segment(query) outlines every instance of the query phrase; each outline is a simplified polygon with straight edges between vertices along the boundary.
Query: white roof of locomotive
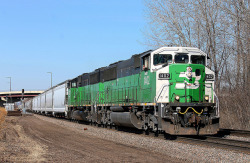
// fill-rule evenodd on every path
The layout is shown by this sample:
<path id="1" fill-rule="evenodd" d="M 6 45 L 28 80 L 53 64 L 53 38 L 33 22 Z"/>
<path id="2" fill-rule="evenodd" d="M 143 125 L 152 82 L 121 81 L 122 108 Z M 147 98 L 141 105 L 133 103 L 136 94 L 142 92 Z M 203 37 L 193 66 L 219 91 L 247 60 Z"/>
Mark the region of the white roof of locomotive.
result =
<path id="1" fill-rule="evenodd" d="M 199 49 L 194 47 L 162 47 L 160 48 L 155 50 L 150 53 L 155 54 L 163 54 L 167 52 L 178 53 L 192 53 L 194 55 L 202 55 L 207 56 L 206 53 L 205 53 Z"/>

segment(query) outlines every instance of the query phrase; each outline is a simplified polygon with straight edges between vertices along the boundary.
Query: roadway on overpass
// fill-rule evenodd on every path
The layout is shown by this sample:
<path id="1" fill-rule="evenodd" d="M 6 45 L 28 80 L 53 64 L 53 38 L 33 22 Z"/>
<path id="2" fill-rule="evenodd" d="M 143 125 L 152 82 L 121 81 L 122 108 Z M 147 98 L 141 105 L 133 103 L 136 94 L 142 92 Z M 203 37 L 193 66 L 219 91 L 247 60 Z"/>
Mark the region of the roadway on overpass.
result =
<path id="1" fill-rule="evenodd" d="M 13 91 L 9 92 L 0 92 L 0 97 L 7 97 L 5 96 L 12 97 L 22 97 L 22 91 Z M 45 92 L 43 91 L 24 91 L 24 97 L 33 97 L 39 94 Z"/>
<path id="2" fill-rule="evenodd" d="M 27 98 L 31 98 L 36 96 L 44 92 L 45 91 L 24 91 L 24 94 L 22 94 L 22 91 L 10 91 L 12 92 L 8 91 L 10 92 L 6 91 L 8 92 L 4 91 L 6 92 L 0 92 L 0 106 L 3 107 L 3 103 L 10 102 L 14 103 L 15 102 L 20 101 L 22 97 Z"/>

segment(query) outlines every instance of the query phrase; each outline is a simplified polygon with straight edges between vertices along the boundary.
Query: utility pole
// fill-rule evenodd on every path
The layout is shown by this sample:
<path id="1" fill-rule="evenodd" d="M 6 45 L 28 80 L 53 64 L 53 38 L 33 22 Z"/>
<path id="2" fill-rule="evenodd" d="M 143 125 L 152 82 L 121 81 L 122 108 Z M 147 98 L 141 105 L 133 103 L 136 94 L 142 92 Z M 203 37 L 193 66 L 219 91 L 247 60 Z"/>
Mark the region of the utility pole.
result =
<path id="1" fill-rule="evenodd" d="M 54 110 L 54 104 L 53 100 L 54 96 L 54 90 L 52 90 L 52 110 Z M 46 72 L 49 73 L 51 74 L 51 89 L 52 87 L 52 72 Z M 53 113 L 54 113 L 54 112 L 53 111 Z"/>
<path id="2" fill-rule="evenodd" d="M 10 79 L 10 95 L 9 93 L 10 99 L 10 103 L 12 103 L 11 90 L 11 77 L 5 77 Z"/>
<path id="3" fill-rule="evenodd" d="M 46 72 L 49 73 L 51 74 L 51 89 L 52 87 L 52 72 Z"/>

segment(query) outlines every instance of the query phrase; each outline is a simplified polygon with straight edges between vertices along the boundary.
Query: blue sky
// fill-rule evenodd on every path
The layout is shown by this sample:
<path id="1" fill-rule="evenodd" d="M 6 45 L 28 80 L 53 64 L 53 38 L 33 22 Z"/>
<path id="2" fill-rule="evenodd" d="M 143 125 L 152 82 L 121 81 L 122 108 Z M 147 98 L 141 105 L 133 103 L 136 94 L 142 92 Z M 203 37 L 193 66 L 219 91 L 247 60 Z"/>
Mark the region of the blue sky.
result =
<path id="1" fill-rule="evenodd" d="M 147 50 L 149 48 L 139 42 L 144 42 L 143 30 L 146 26 L 145 8 L 143 0 L 67 0 L 1 0 L 0 7 L 0 57 L 1 61 L 0 80 L 0 91 L 9 90 L 9 81 L 6 77 L 12 77 L 12 90 L 20 90 L 23 88 L 26 90 L 43 90 L 50 87 L 50 75 L 46 72 L 53 72 L 53 85 L 57 84 L 67 79 L 73 78 L 85 72 L 90 72 L 97 68 L 109 65 L 111 63 L 129 58 L 134 54 Z"/>

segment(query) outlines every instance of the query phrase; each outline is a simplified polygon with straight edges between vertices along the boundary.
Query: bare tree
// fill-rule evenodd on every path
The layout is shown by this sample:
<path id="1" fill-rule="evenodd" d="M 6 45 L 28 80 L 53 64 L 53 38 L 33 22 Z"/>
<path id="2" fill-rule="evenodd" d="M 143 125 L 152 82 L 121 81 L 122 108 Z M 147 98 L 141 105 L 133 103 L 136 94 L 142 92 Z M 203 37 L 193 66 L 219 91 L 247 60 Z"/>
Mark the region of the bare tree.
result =
<path id="1" fill-rule="evenodd" d="M 209 54 L 211 61 L 209 64 L 215 72 L 217 82 L 215 87 L 220 88 L 221 75 L 224 70 L 226 61 L 230 54 L 231 53 L 227 53 L 229 39 L 227 33 L 229 33 L 230 27 L 229 29 L 230 24 L 223 17 L 224 12 L 220 9 L 221 1 L 219 0 L 189 0 L 185 1 L 179 0 L 153 0 L 145 2 L 148 7 L 148 15 L 150 27 L 149 31 L 145 32 L 150 40 L 149 45 L 152 46 L 164 46 L 168 45 L 185 46 L 192 46 L 197 47 Z"/>
<path id="2" fill-rule="evenodd" d="M 148 29 L 144 31 L 145 34 L 148 39 L 147 45 L 153 47 L 166 46 L 170 45 L 179 46 L 191 46 L 199 48 L 208 54 L 211 59 L 209 66 L 215 71 L 216 85 L 216 91 L 222 93 L 226 90 L 235 100 L 230 100 L 230 98 L 224 98 L 225 102 L 225 113 L 235 112 L 232 107 L 236 107 L 238 114 L 241 118 L 238 120 L 242 122 L 242 126 L 249 126 L 250 105 L 248 101 L 250 101 L 250 38 L 249 34 L 250 30 L 250 21 L 249 0 L 174 0 L 145 0 L 145 3 L 148 9 L 147 12 L 149 23 Z M 247 120 L 248 122 L 243 125 Z"/>
<path id="3" fill-rule="evenodd" d="M 246 1 L 242 0 L 224 0 L 224 2 L 221 7 L 224 12 L 229 16 L 230 21 L 232 22 L 231 25 L 235 32 L 229 33 L 227 34 L 229 35 L 233 38 L 235 42 L 232 46 L 232 48 L 236 49 L 236 53 L 235 54 L 237 62 L 235 63 L 237 66 L 237 74 L 236 83 L 238 87 L 241 86 L 249 91 L 250 91 L 249 85 L 250 75 L 249 77 L 250 71 L 250 50 L 249 52 L 250 38 L 249 32 L 250 30 L 250 15 L 249 4 L 250 6 L 249 0 Z"/>

